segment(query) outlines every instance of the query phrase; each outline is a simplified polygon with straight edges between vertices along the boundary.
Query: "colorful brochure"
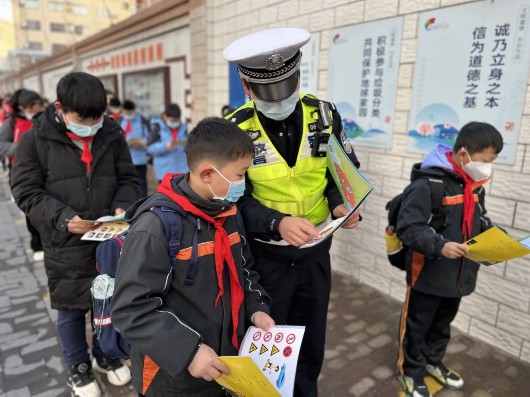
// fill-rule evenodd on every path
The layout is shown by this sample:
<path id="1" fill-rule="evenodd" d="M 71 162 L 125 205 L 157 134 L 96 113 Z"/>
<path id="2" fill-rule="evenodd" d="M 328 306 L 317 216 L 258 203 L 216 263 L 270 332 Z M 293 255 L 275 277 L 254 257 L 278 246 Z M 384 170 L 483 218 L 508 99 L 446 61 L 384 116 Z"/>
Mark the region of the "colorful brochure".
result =
<path id="1" fill-rule="evenodd" d="M 294 382 L 299 354 L 305 328 L 300 326 L 276 326 L 267 331 L 254 327 L 250 327 L 243 340 L 240 348 L 238 357 L 219 357 L 227 365 L 231 371 L 230 375 L 224 375 L 215 380 L 237 397 L 292 397 L 294 389 Z"/>
<path id="2" fill-rule="evenodd" d="M 327 158 L 328 168 L 333 177 L 335 182 L 339 189 L 345 205 L 350 212 L 346 216 L 327 223 L 320 226 L 320 232 L 322 236 L 320 239 L 314 239 L 299 248 L 306 248 L 314 246 L 322 242 L 332 235 L 335 231 L 343 225 L 374 189 L 372 184 L 355 166 L 345 152 L 343 148 L 333 134 L 328 141 Z"/>
<path id="3" fill-rule="evenodd" d="M 128 229 L 130 225 L 125 221 L 122 220 L 118 221 L 109 221 L 101 223 L 99 221 L 87 232 L 82 236 L 81 240 L 92 241 L 103 241 L 108 239 L 123 232 Z"/>
<path id="4" fill-rule="evenodd" d="M 518 241 L 512 238 L 504 232 L 499 227 L 493 227 L 464 243 L 468 246 L 469 254 L 465 256 L 472 260 L 487 266 L 524 256 L 530 254 L 530 236 Z"/>

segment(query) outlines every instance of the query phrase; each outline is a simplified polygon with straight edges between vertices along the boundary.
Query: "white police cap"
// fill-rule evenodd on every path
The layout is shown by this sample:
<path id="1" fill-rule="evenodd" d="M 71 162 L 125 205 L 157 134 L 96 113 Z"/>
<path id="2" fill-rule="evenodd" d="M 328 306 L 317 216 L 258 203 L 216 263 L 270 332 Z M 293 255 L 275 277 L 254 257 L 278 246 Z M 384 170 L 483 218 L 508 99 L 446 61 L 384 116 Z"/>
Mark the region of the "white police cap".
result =
<path id="1" fill-rule="evenodd" d="M 294 92 L 298 83 L 298 71 L 300 67 L 301 57 L 300 48 L 308 42 L 311 36 L 309 32 L 303 29 L 295 28 L 274 28 L 253 33 L 245 36 L 233 42 L 224 49 L 223 56 L 229 61 L 238 63 L 238 70 L 242 78 L 248 82 L 253 93 L 263 100 L 274 101 L 282 100 Z"/>

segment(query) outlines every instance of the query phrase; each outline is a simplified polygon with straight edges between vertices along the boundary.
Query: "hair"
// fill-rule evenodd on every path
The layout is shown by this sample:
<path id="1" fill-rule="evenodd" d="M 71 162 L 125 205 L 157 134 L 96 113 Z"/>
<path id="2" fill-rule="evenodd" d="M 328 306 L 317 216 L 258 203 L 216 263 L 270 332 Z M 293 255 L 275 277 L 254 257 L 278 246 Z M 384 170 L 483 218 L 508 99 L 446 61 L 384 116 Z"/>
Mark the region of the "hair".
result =
<path id="1" fill-rule="evenodd" d="M 109 107 L 120 107 L 122 105 L 120 99 L 115 97 L 114 97 L 109 100 Z"/>
<path id="2" fill-rule="evenodd" d="M 105 94 L 108 95 L 114 95 L 114 92 L 113 91 L 109 89 L 105 89 Z"/>
<path id="3" fill-rule="evenodd" d="M 23 89 L 18 89 L 13 95 L 10 100 L 10 104 L 13 110 L 14 114 L 20 114 L 20 107 L 30 107 L 34 105 L 39 103 L 43 103 L 42 97 L 34 91 Z"/>
<path id="4" fill-rule="evenodd" d="M 492 148 L 496 154 L 500 153 L 503 148 L 503 139 L 501 134 L 495 127 L 490 124 L 482 122 L 470 122 L 462 127 L 458 135 L 453 149 L 456 152 L 464 147 L 470 155 L 480 152 L 485 149 Z"/>
<path id="5" fill-rule="evenodd" d="M 136 106 L 134 102 L 130 100 L 125 100 L 123 103 L 123 109 L 126 110 L 135 110 Z"/>
<path id="6" fill-rule="evenodd" d="M 174 103 L 173 103 L 166 107 L 165 114 L 168 117 L 174 117 L 178 119 L 180 119 L 181 115 L 181 110 L 178 104 Z"/>
<path id="7" fill-rule="evenodd" d="M 87 73 L 81 72 L 72 72 L 61 78 L 57 86 L 57 99 L 65 112 L 76 112 L 82 118 L 98 118 L 103 114 L 107 107 L 107 100 L 104 86 L 98 78 Z"/>
<path id="8" fill-rule="evenodd" d="M 247 157 L 253 157 L 255 152 L 254 145 L 250 137 L 245 133 L 235 124 L 227 120 L 216 117 L 212 117 L 201 120 L 197 125 L 189 134 L 185 151 L 188 164 L 190 170 L 194 170 L 202 160 L 210 160 L 220 167 L 226 164 Z"/>

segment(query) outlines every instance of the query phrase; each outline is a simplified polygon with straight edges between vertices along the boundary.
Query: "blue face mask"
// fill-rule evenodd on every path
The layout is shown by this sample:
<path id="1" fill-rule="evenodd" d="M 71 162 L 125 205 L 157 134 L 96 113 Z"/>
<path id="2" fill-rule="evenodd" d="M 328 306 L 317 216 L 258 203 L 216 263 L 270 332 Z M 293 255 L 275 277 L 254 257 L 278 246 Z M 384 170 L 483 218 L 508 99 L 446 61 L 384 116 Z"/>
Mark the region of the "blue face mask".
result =
<path id="1" fill-rule="evenodd" d="M 229 187 L 228 191 L 224 197 L 217 196 L 212 190 L 210 184 L 208 186 L 213 195 L 213 200 L 227 201 L 233 203 L 238 202 L 239 198 L 243 196 L 245 189 L 245 178 L 238 181 L 233 182 L 228 180 L 225 176 L 214 167 L 212 168 L 224 179 L 229 183 Z"/>
<path id="2" fill-rule="evenodd" d="M 178 128 L 180 126 L 180 122 L 178 121 L 168 121 L 167 124 L 168 127 L 171 128 Z"/>
<path id="3" fill-rule="evenodd" d="M 73 123 L 68 119 L 66 115 L 63 115 L 64 119 L 69 123 L 67 126 L 68 130 L 80 137 L 84 138 L 96 135 L 99 129 L 101 129 L 103 124 L 103 120 L 91 126 L 87 126 Z"/>

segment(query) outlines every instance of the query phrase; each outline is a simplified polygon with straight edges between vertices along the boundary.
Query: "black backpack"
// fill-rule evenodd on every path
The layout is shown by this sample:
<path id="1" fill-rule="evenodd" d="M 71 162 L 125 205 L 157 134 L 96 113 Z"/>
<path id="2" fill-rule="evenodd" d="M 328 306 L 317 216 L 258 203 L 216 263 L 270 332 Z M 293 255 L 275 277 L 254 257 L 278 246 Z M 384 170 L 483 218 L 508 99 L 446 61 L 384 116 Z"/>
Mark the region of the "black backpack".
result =
<path id="1" fill-rule="evenodd" d="M 389 201 L 386 205 L 386 209 L 388 213 L 388 224 L 386 228 L 386 232 L 385 237 L 388 259 L 391 265 L 402 270 L 406 269 L 407 248 L 398 237 L 396 232 L 397 228 L 398 215 L 402 204 L 403 192 Z M 431 186 L 431 199 L 432 207 L 431 211 L 432 215 L 431 220 L 429 223 L 435 230 L 439 230 L 443 225 L 445 220 L 443 212 L 441 210 L 443 205 L 444 187 L 442 179 L 429 178 L 429 182 Z"/>

